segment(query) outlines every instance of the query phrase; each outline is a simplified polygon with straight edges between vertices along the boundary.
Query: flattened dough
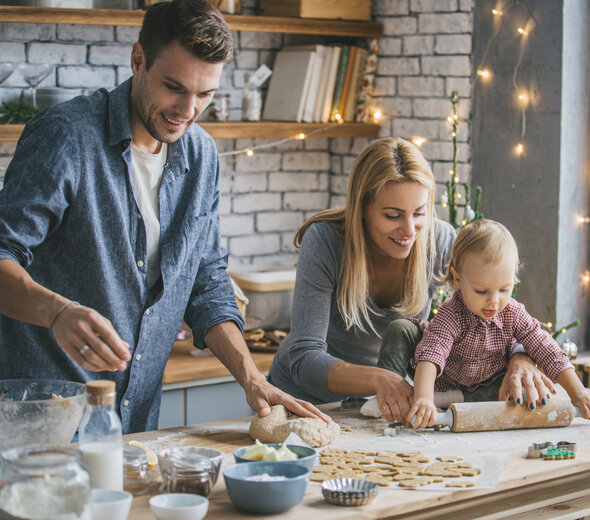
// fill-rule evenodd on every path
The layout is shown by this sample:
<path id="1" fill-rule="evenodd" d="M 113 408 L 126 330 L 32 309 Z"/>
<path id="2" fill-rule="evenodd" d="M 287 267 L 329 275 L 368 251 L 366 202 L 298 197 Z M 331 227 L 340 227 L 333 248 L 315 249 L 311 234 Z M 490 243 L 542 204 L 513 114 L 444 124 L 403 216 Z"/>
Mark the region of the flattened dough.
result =
<path id="1" fill-rule="evenodd" d="M 337 438 L 340 432 L 340 427 L 334 420 L 327 424 L 322 419 L 306 418 L 293 414 L 289 413 L 283 405 L 276 405 L 271 407 L 271 413 L 263 418 L 256 416 L 250 424 L 249 433 L 253 439 L 257 439 L 264 443 L 282 443 L 288 436 L 291 432 L 296 433 L 299 437 L 311 447 L 317 447 L 325 445 Z"/>

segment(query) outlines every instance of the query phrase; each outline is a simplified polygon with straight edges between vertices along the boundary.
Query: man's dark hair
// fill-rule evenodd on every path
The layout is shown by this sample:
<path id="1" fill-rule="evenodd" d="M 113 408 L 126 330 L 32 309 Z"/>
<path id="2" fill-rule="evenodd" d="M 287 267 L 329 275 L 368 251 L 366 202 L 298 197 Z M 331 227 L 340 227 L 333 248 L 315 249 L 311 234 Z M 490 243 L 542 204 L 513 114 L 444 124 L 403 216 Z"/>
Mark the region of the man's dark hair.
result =
<path id="1" fill-rule="evenodd" d="M 210 63 L 227 62 L 233 53 L 233 39 L 232 34 L 222 15 L 215 7 L 204 0 L 173 0 L 160 2 L 150 6 L 146 12 L 139 35 L 139 42 L 143 48 L 146 61 L 146 69 L 149 69 L 161 51 L 176 40 L 195 57 Z"/>

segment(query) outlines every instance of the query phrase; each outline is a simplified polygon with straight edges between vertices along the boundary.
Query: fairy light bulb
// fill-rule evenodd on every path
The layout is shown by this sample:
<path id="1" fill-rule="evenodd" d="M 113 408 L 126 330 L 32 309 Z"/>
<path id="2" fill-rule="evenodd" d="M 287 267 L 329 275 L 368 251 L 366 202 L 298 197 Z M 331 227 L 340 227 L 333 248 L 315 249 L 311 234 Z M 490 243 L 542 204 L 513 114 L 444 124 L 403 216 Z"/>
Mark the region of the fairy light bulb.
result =
<path id="1" fill-rule="evenodd" d="M 522 143 L 518 143 L 515 147 L 515 151 L 517 155 L 522 155 L 524 151 L 524 146 Z"/>
<path id="2" fill-rule="evenodd" d="M 449 175 L 452 175 L 450 176 L 454 175 L 455 171 L 454 173 L 454 169 L 453 171 L 452 169 L 448 171 Z"/>
<path id="3" fill-rule="evenodd" d="M 343 119 L 341 114 L 340 113 L 336 113 L 334 117 L 335 120 L 339 123 L 343 123 Z"/>
<path id="4" fill-rule="evenodd" d="M 296 135 L 296 139 L 299 140 L 305 140 L 306 136 L 306 134 L 302 132 Z"/>
<path id="5" fill-rule="evenodd" d="M 438 309 L 436 308 L 435 308 L 432 310 L 433 314 L 437 314 L 438 313 Z"/>
<path id="6" fill-rule="evenodd" d="M 252 157 L 253 156 L 255 152 L 252 149 L 248 148 L 245 152 L 248 157 Z"/>
<path id="7" fill-rule="evenodd" d="M 415 136 L 411 138 L 412 143 L 418 148 L 422 148 L 421 147 L 424 143 L 428 141 L 428 139 L 424 137 L 419 136 Z"/>
<path id="8" fill-rule="evenodd" d="M 376 122 L 380 121 L 383 116 L 382 111 L 378 108 L 374 110 L 373 118 Z"/>
<path id="9" fill-rule="evenodd" d="M 496 16 L 502 16 L 503 14 L 503 12 L 501 10 L 497 9 L 492 9 L 492 14 Z"/>
<path id="10" fill-rule="evenodd" d="M 528 32 L 522 27 L 518 27 L 517 32 L 518 30 L 518 33 L 524 36 L 528 35 Z"/>
<path id="11" fill-rule="evenodd" d="M 439 290 L 439 294 L 442 295 L 444 294 L 444 291 L 441 287 Z"/>
<path id="12" fill-rule="evenodd" d="M 547 322 L 547 326 L 550 330 L 551 329 L 553 325 L 552 322 Z"/>
<path id="13" fill-rule="evenodd" d="M 476 74 L 485 80 L 489 79 L 491 76 L 491 72 L 487 69 L 479 69 Z"/>
<path id="14" fill-rule="evenodd" d="M 586 271 L 582 276 L 582 281 L 586 284 L 588 284 L 590 281 L 590 272 L 588 271 Z"/>

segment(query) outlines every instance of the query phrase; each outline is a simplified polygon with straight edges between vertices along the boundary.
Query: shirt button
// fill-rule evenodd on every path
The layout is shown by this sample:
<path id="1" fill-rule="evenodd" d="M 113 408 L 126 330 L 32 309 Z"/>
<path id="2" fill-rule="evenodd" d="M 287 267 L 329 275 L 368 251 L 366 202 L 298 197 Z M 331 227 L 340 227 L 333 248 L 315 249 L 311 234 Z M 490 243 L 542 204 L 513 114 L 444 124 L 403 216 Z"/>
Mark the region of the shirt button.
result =
<path id="1" fill-rule="evenodd" d="M 141 213 L 137 213 L 137 217 L 140 221 L 142 218 Z"/>
<path id="2" fill-rule="evenodd" d="M 129 400 L 124 400 L 122 404 L 123 404 L 123 406 L 127 407 L 129 404 Z"/>
<path id="3" fill-rule="evenodd" d="M 484 335 L 480 335 L 480 340 L 484 340 L 485 339 Z"/>
<path id="4" fill-rule="evenodd" d="M 137 266 L 141 268 L 142 266 L 143 268 L 144 262 L 142 260 L 138 260 L 140 261 L 137 261 Z"/>
<path id="5" fill-rule="evenodd" d="M 135 358 L 138 362 L 141 358 L 142 357 L 141 354 L 137 354 Z"/>
<path id="6" fill-rule="evenodd" d="M 473 357 L 473 361 L 477 361 L 479 359 L 477 357 Z"/>
<path id="7" fill-rule="evenodd" d="M 146 308 L 145 315 L 149 315 L 150 313 L 150 309 L 148 308 L 147 310 Z"/>

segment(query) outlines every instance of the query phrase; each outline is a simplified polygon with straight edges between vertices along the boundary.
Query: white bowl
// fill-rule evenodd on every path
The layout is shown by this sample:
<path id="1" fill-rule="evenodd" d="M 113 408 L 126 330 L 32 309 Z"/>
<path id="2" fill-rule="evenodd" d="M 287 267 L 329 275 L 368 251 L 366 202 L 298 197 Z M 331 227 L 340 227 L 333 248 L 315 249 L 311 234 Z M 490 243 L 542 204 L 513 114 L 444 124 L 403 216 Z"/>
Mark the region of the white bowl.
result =
<path id="1" fill-rule="evenodd" d="M 107 489 L 101 489 L 97 488 L 90 491 L 90 500 L 89 502 L 93 520 L 127 520 L 133 497 L 130 493 L 123 491 Z"/>
<path id="2" fill-rule="evenodd" d="M 158 520 L 200 520 L 204 518 L 207 513 L 209 503 L 208 499 L 199 495 L 184 493 L 173 493 L 153 496 L 149 500 L 151 511 Z"/>

